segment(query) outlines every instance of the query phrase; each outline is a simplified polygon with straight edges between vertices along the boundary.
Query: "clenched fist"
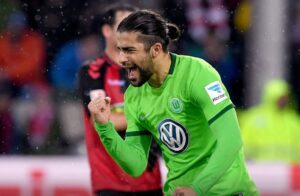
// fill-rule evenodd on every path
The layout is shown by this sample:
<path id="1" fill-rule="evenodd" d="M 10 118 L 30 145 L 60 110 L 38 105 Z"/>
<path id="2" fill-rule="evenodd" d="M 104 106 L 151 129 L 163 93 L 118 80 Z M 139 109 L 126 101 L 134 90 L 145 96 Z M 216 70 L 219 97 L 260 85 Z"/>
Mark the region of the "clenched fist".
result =
<path id="1" fill-rule="evenodd" d="M 172 195 L 173 196 L 197 196 L 197 193 L 190 187 L 176 187 Z"/>
<path id="2" fill-rule="evenodd" d="M 88 108 L 91 114 L 95 121 L 96 122 L 100 124 L 105 124 L 109 122 L 111 113 L 111 109 L 110 102 L 111 104 L 111 99 L 110 97 L 106 97 L 100 96 L 90 101 L 89 105 L 88 103 Z"/>

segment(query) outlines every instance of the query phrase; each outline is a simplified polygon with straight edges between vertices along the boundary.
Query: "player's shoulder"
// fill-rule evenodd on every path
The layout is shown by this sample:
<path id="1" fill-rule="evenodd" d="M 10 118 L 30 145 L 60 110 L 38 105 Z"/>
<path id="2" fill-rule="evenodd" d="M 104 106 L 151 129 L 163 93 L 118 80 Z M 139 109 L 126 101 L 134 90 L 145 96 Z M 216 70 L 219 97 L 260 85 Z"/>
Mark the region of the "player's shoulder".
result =
<path id="1" fill-rule="evenodd" d="M 175 57 L 176 55 L 176 61 L 178 61 L 178 64 L 182 65 L 186 65 L 188 64 L 190 68 L 200 69 L 208 67 L 210 67 L 210 64 L 208 62 L 201 58 L 187 55 L 180 55 L 176 54 Z"/>
<path id="2" fill-rule="evenodd" d="M 176 59 L 177 63 L 175 64 L 179 65 L 179 69 L 185 69 L 184 73 L 190 72 L 192 74 L 197 74 L 200 72 L 204 72 L 214 70 L 214 69 L 208 62 L 201 58 L 192 56 L 184 55 L 176 55 Z"/>

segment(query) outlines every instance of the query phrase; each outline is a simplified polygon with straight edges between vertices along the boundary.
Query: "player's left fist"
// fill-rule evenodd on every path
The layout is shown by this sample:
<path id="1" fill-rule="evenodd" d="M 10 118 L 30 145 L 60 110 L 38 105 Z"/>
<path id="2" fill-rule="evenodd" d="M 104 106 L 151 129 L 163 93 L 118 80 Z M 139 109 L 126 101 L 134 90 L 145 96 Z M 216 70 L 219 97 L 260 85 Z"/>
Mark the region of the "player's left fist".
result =
<path id="1" fill-rule="evenodd" d="M 172 195 L 173 196 L 197 196 L 197 193 L 190 187 L 176 187 Z"/>

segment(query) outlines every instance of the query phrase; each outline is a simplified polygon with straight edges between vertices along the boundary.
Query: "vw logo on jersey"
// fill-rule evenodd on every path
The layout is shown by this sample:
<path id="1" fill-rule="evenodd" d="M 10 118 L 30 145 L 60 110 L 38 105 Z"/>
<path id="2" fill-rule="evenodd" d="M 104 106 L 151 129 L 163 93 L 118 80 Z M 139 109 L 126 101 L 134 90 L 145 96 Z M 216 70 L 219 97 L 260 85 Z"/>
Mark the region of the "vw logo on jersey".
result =
<path id="1" fill-rule="evenodd" d="M 177 153 L 184 151 L 187 148 L 189 140 L 188 135 L 186 128 L 182 125 L 170 119 L 165 119 L 159 124 L 158 129 L 160 135 L 160 139 L 172 152 Z"/>

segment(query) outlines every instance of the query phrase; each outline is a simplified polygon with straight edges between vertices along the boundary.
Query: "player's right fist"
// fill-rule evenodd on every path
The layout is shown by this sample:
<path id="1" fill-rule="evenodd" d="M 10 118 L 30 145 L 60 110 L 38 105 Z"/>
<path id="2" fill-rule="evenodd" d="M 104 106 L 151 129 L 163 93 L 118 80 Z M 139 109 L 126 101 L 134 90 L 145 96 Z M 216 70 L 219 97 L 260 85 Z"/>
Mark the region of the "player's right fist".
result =
<path id="1" fill-rule="evenodd" d="M 110 97 L 106 97 L 100 96 L 91 100 L 89 104 L 88 103 L 88 108 L 91 114 L 95 121 L 96 122 L 100 124 L 105 124 L 109 122 L 111 113 L 111 109 L 110 102 L 111 104 L 111 99 Z"/>

